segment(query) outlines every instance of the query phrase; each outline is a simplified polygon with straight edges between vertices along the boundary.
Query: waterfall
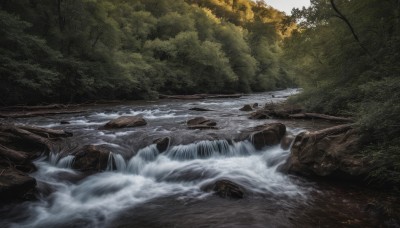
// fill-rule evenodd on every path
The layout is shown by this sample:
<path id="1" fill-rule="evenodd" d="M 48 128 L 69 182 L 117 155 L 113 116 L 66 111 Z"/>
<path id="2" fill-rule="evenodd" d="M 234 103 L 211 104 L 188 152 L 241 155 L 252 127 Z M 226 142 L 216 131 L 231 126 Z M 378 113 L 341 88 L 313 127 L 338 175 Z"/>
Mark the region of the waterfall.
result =
<path id="1" fill-rule="evenodd" d="M 143 168 L 145 165 L 155 160 L 159 153 L 159 152 L 155 144 L 149 146 L 139 150 L 137 154 L 128 161 L 127 167 L 127 171 L 130 173 L 138 174 Z"/>
<path id="2" fill-rule="evenodd" d="M 115 170 L 123 172 L 127 170 L 126 169 L 127 165 L 125 160 L 123 156 L 119 154 L 117 154 L 110 152 L 108 160 L 107 168 L 106 169 L 107 171 L 111 171 Z M 114 166 L 115 164 L 115 168 Z"/>
<path id="3" fill-rule="evenodd" d="M 60 157 L 60 153 L 56 153 L 50 152 L 49 157 L 49 163 L 52 165 L 56 166 L 58 161 L 59 161 Z"/>
<path id="4" fill-rule="evenodd" d="M 216 140 L 214 141 L 201 141 L 193 144 L 185 145 L 180 145 L 172 147 L 167 153 L 168 157 L 175 160 L 190 160 L 195 159 L 215 157 L 226 156 L 228 157 L 235 156 L 249 155 L 255 152 L 255 147 L 248 141 L 238 142 L 234 142 L 230 144 L 227 140 Z"/>
<path id="5" fill-rule="evenodd" d="M 49 163 L 54 166 L 56 166 L 62 168 L 71 168 L 74 160 L 75 158 L 76 157 L 72 155 L 64 156 L 66 157 L 61 157 L 61 153 L 55 153 L 51 152 L 49 155 Z"/>
<path id="6" fill-rule="evenodd" d="M 64 168 L 72 168 L 72 165 L 75 158 L 76 157 L 72 155 L 68 155 L 68 156 L 61 158 L 57 163 L 57 167 Z"/>

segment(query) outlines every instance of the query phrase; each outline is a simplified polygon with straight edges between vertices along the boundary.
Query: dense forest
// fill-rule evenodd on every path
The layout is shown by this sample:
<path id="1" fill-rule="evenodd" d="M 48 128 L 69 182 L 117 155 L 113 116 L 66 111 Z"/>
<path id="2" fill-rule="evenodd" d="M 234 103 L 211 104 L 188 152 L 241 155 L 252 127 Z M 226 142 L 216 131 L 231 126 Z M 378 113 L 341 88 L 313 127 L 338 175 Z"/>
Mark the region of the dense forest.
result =
<path id="1" fill-rule="evenodd" d="M 284 57 L 291 65 L 300 86 L 305 89 L 303 93 L 292 101 L 303 104 L 308 110 L 315 112 L 354 116 L 361 132 L 364 136 L 365 149 L 362 155 L 374 158 L 378 164 L 372 173 L 371 180 L 388 181 L 400 183 L 400 60 L 400 1 L 396 0 L 312 0 L 310 8 L 293 10 L 292 20 L 299 22 L 297 31 L 293 32 L 292 36 L 285 40 Z"/>
<path id="2" fill-rule="evenodd" d="M 372 157 L 378 162 L 370 178 L 400 184 L 400 0 L 311 0 L 310 8 L 294 9 L 290 17 L 260 1 L 239 0 L 19 0 L 1 0 L 0 5 L 0 105 L 51 103 L 69 103 L 103 99 L 154 99 L 160 94 L 173 94 L 258 92 L 294 86 L 302 87 L 305 91 L 290 101 L 301 104 L 310 111 L 328 114 L 354 117 L 363 136 L 365 145 L 362 156 Z"/>
<path id="3" fill-rule="evenodd" d="M 284 14 L 268 6 L 261 1 L 255 2 L 247 0 L 54 0 L 2 0 L 0 4 L 0 56 L 1 66 L 0 105 L 49 103 L 60 102 L 65 103 L 104 99 L 146 99 L 158 97 L 158 93 L 173 94 L 255 92 L 282 88 L 294 84 L 281 60 L 282 51 L 279 44 L 295 25 L 284 26 L 287 18 Z"/>

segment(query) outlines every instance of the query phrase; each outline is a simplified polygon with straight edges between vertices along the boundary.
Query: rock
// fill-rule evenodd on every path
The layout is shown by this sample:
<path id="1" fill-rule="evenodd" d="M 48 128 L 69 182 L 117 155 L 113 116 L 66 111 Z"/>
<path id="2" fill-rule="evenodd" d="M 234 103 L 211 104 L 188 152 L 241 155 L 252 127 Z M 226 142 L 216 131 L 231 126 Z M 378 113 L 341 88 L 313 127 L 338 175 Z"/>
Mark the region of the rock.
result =
<path id="1" fill-rule="evenodd" d="M 283 136 L 285 135 L 286 131 L 286 126 L 280 123 L 273 123 L 269 124 L 263 125 L 250 129 L 254 132 L 250 134 L 250 139 L 254 145 L 256 149 L 261 149 L 266 146 L 270 146 L 274 145 L 279 144 Z"/>
<path id="2" fill-rule="evenodd" d="M 146 120 L 144 118 L 135 116 L 122 116 L 118 118 L 110 121 L 100 129 L 108 129 L 121 128 L 134 127 L 143 126 L 147 124 Z"/>
<path id="3" fill-rule="evenodd" d="M 197 111 L 214 111 L 212 110 L 198 107 L 193 107 L 195 108 L 191 108 L 188 110 Z"/>
<path id="4" fill-rule="evenodd" d="M 73 154 L 76 156 L 73 164 L 72 167 L 77 170 L 84 171 L 96 171 L 94 172 L 102 171 L 106 170 L 108 162 L 108 160 L 110 152 L 104 145 L 86 145 Z"/>
<path id="5" fill-rule="evenodd" d="M 0 168 L 0 201 L 8 201 L 32 198 L 31 193 L 35 190 L 36 184 L 36 180 L 23 172 L 20 171 L 11 167 L 3 166 L 3 164 Z"/>
<path id="6" fill-rule="evenodd" d="M 66 125 L 71 123 L 68 121 L 60 121 L 61 126 L 62 125 Z"/>
<path id="7" fill-rule="evenodd" d="M 317 176 L 351 180 L 352 179 L 363 179 L 371 169 L 372 165 L 360 153 L 360 135 L 353 129 L 351 124 L 337 126 L 314 132 L 304 132 L 296 136 L 291 149 L 291 153 L 287 161 L 280 169 L 287 172 L 297 173 L 308 176 Z"/>
<path id="8" fill-rule="evenodd" d="M 258 108 L 259 106 L 259 104 L 257 103 L 255 103 L 251 106 L 254 108 Z"/>
<path id="9" fill-rule="evenodd" d="M 187 121 L 187 125 L 189 129 L 217 129 L 216 125 L 218 124 L 215 121 L 207 119 L 203 117 L 197 117 L 193 119 Z"/>
<path id="10" fill-rule="evenodd" d="M 283 138 L 281 140 L 281 144 L 280 144 L 282 149 L 284 150 L 288 150 L 290 147 L 295 137 L 293 135 L 289 134 L 285 134 Z"/>
<path id="11" fill-rule="evenodd" d="M 271 118 L 268 114 L 268 112 L 266 112 L 263 110 L 258 110 L 258 111 L 251 113 L 249 119 L 256 119 L 258 120 L 263 119 L 267 119 Z"/>
<path id="12" fill-rule="evenodd" d="M 161 153 L 165 151 L 169 148 L 170 142 L 170 137 L 163 137 L 165 138 L 160 138 L 153 141 L 153 143 L 155 143 L 157 147 L 157 148 L 159 151 Z"/>
<path id="13" fill-rule="evenodd" d="M 223 198 L 240 199 L 244 198 L 246 194 L 246 192 L 244 188 L 238 184 L 235 183 L 229 180 L 226 180 L 222 179 L 224 180 L 219 180 L 212 184 L 202 187 L 203 190 L 208 192 L 209 191 L 214 191 L 216 195 L 217 195 Z"/>
<path id="14" fill-rule="evenodd" d="M 253 109 L 251 105 L 247 104 L 248 105 L 244 105 L 241 109 L 238 110 L 243 111 L 253 111 Z"/>

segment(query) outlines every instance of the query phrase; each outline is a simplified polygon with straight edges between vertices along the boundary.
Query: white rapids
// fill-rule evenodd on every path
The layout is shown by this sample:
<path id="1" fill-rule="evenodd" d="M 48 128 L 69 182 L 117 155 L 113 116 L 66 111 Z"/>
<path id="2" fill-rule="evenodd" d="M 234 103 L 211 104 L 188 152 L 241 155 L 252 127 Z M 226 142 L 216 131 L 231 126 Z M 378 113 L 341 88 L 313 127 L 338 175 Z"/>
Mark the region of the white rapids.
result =
<path id="1" fill-rule="evenodd" d="M 282 149 L 278 146 L 266 148 L 258 152 L 249 141 L 228 143 L 225 139 L 216 141 L 201 141 L 193 144 L 173 146 L 165 152 L 160 154 L 155 145 L 141 149 L 132 158 L 125 160 L 120 154 L 114 153 L 110 154 L 107 171 L 90 176 L 77 183 L 59 180 L 58 175 L 67 174 L 72 176 L 80 174 L 70 168 L 74 160 L 74 156 L 68 156 L 61 159 L 54 155 L 47 159 L 42 159 L 36 162 L 39 169 L 33 176 L 40 182 L 50 185 L 55 191 L 47 199 L 29 204 L 30 217 L 21 223 L 11 225 L 15 227 L 55 227 L 73 221 L 81 226 L 88 227 L 102 227 L 114 218 L 120 212 L 150 200 L 165 196 L 206 200 L 212 193 L 202 191 L 202 186 L 212 183 L 220 179 L 228 179 L 244 186 L 247 190 L 255 195 L 272 195 L 306 199 L 307 190 L 294 184 L 290 178 L 278 172 L 277 167 L 284 162 L 289 152 Z"/>

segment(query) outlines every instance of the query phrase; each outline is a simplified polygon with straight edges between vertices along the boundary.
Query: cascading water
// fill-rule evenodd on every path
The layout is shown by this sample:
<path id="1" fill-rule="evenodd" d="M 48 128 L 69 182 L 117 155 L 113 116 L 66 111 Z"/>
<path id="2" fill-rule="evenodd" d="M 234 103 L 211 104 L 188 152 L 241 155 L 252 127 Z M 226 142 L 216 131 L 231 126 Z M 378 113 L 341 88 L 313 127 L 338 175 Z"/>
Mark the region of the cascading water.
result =
<path id="1" fill-rule="evenodd" d="M 62 158 L 57 162 L 57 166 L 63 168 L 72 168 L 72 165 L 75 158 L 73 155 L 69 155 L 67 156 Z"/>
<path id="2" fill-rule="evenodd" d="M 282 174 L 277 169 L 288 157 L 289 151 L 281 149 L 279 145 L 256 150 L 251 141 L 215 140 L 211 139 L 231 138 L 245 129 L 273 121 L 250 120 L 238 110 L 242 105 L 257 102 L 261 104 L 267 102 L 264 97 L 272 97 L 268 94 L 261 94 L 228 101 L 219 100 L 185 101 L 162 103 L 149 103 L 103 108 L 84 115 L 56 116 L 52 119 L 40 118 L 26 121 L 30 124 L 66 129 L 73 132 L 75 136 L 65 143 L 80 146 L 65 150 L 60 149 L 61 153 L 50 153 L 49 158 L 42 158 L 35 162 L 39 170 L 31 175 L 38 181 L 39 200 L 25 203 L 15 209 L 15 217 L 0 222 L 0 227 L 213 227 L 244 227 L 293 226 L 292 218 L 296 215 L 301 216 L 304 208 L 311 200 L 315 188 L 301 179 Z M 59 157 L 84 145 L 101 145 L 111 151 L 106 171 L 90 175 L 71 169 L 75 156 Z M 222 199 L 207 191 L 207 187 L 220 180 L 228 180 L 239 185 L 245 189 L 247 198 L 240 200 Z M 139 115 L 148 120 L 148 125 L 136 128 L 109 130 L 97 130 L 107 121 L 125 115 Z M 188 119 L 200 114 L 188 109 L 198 106 L 213 110 L 203 114 L 208 118 L 217 120 L 219 130 L 208 130 L 200 131 L 187 129 L 186 123 Z M 157 139 L 166 137 L 174 138 L 173 145 L 160 154 L 155 144 L 142 148 Z M 305 128 L 295 126 L 286 130 L 295 135 Z M 68 120 L 71 124 L 63 126 L 59 125 L 60 120 Z"/>
<path id="3" fill-rule="evenodd" d="M 141 204 L 147 201 L 161 197 L 178 195 L 200 200 L 210 194 L 202 191 L 202 187 L 221 179 L 229 179 L 245 187 L 250 192 L 257 195 L 269 194 L 300 198 L 304 197 L 305 191 L 294 184 L 285 176 L 276 171 L 276 166 L 285 159 L 288 152 L 276 147 L 272 147 L 262 151 L 256 151 L 249 141 L 228 143 L 225 139 L 216 141 L 203 141 L 188 145 L 181 145 L 172 147 L 166 152 L 160 154 L 155 145 L 141 149 L 130 159 L 125 161 L 121 155 L 113 153 L 110 154 L 108 171 L 91 176 L 78 183 L 58 183 L 52 186 L 58 190 L 51 196 L 51 201 L 34 203 L 30 206 L 31 216 L 22 224 L 15 224 L 16 227 L 43 227 L 58 226 L 68 221 L 84 221 L 84 226 L 102 226 L 113 219 L 116 214 L 125 208 Z M 73 159 L 73 156 L 68 156 L 59 160 L 56 167 L 50 163 L 44 164 L 44 161 L 39 161 L 39 170 L 34 176 L 40 180 L 47 180 L 41 175 L 48 175 L 50 169 L 54 173 L 63 172 Z M 278 160 L 273 166 L 269 166 L 270 160 Z"/>

